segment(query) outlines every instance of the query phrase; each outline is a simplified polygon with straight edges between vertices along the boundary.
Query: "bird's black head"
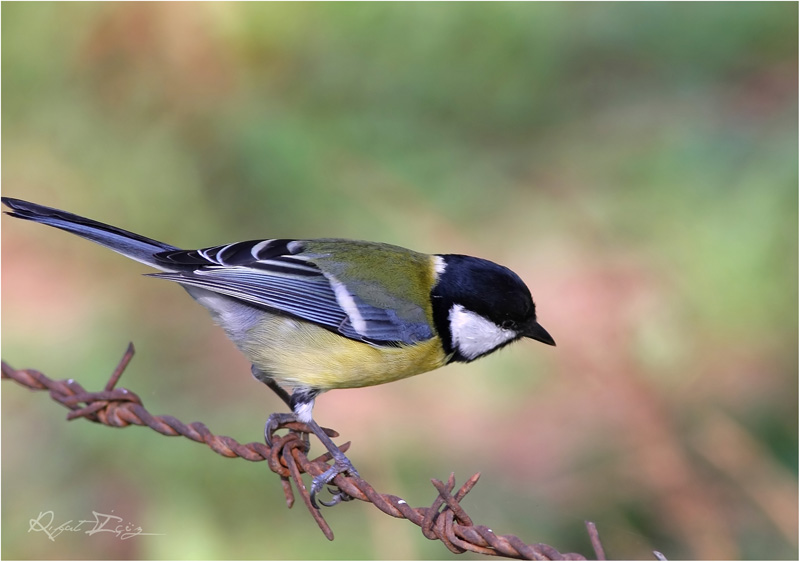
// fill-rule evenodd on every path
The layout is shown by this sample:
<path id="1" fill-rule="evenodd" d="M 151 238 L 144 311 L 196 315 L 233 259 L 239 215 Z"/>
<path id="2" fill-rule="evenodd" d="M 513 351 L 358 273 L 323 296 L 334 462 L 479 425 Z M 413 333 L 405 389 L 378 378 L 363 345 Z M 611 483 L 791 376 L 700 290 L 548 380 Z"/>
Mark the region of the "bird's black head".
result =
<path id="1" fill-rule="evenodd" d="M 554 339 L 536 322 L 535 306 L 529 290 L 520 277 L 507 268 L 483 259 L 460 255 L 449 254 L 436 257 L 440 260 L 439 279 L 431 294 L 435 326 L 442 340 L 446 353 L 452 353 L 452 361 L 472 361 L 523 337 L 535 339 L 549 345 L 555 345 Z"/>

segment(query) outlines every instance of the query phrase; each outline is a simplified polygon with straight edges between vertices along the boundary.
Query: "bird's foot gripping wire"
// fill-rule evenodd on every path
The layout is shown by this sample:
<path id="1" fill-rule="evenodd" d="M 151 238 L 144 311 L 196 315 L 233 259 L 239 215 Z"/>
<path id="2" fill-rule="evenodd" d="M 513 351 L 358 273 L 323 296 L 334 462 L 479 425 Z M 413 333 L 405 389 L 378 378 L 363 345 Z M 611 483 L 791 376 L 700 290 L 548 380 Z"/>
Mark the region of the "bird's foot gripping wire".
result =
<path id="1" fill-rule="evenodd" d="M 352 463 L 343 453 L 339 452 L 340 458 L 336 458 L 334 454 L 334 465 L 332 466 L 322 474 L 313 479 L 310 493 L 310 497 L 312 504 L 316 509 L 316 495 L 340 473 L 348 473 L 353 476 L 360 477 Z M 326 502 L 322 500 L 318 502 L 327 507 L 331 507 L 343 501 L 349 501 L 353 498 L 345 492 L 335 486 L 331 486 L 327 489 L 333 496 L 330 502 Z"/>
<path id="2" fill-rule="evenodd" d="M 314 433 L 327 449 L 334 461 L 333 465 L 317 477 L 313 478 L 310 493 L 310 499 L 313 506 L 317 509 L 316 495 L 339 474 L 344 473 L 359 477 L 358 473 L 352 463 L 315 421 L 311 420 L 303 423 L 311 432 L 301 432 L 307 451 L 310 447 L 308 437 L 308 433 Z M 283 425 L 293 422 L 299 422 L 294 414 L 286 413 L 274 413 L 268 419 L 265 426 L 265 443 L 272 448 L 272 434 Z M 320 501 L 323 506 L 330 507 L 344 501 L 348 501 L 353 498 L 336 486 L 332 486 L 327 488 L 333 496 L 330 502 Z M 290 431 L 298 431 L 294 429 Z"/>

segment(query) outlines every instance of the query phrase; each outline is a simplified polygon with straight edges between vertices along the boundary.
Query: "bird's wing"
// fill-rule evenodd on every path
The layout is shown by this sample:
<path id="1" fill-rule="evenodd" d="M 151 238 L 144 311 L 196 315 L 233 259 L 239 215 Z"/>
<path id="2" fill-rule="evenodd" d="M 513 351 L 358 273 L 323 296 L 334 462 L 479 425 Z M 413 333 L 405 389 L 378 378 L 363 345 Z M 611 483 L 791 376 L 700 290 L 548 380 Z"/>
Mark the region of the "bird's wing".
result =
<path id="1" fill-rule="evenodd" d="M 411 344 L 431 338 L 433 333 L 427 321 L 411 322 L 398 316 L 394 309 L 367 304 L 334 277 L 318 267 L 310 257 L 303 255 L 304 242 L 292 240 L 261 240 L 244 242 L 192 251 L 177 250 L 158 253 L 155 258 L 171 272 L 154 274 L 150 276 L 174 281 L 184 285 L 198 287 L 234 298 L 252 305 L 292 316 L 318 325 L 351 339 L 385 345 Z"/>

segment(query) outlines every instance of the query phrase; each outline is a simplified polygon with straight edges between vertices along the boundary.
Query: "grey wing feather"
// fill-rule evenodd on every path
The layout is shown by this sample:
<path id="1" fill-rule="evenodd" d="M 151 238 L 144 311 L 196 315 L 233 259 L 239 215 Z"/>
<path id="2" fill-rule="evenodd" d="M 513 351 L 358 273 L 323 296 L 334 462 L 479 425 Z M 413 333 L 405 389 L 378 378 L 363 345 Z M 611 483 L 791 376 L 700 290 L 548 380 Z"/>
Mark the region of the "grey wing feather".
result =
<path id="1" fill-rule="evenodd" d="M 314 323 L 351 339 L 387 345 L 410 344 L 428 339 L 434 334 L 426 323 L 410 323 L 398 317 L 394 310 L 369 305 L 356 296 L 348 295 L 357 312 L 359 329 L 354 328 L 353 320 L 340 303 L 330 279 L 308 258 L 301 255 L 303 245 L 302 241 L 282 240 L 265 240 L 244 242 L 199 250 L 162 252 L 155 257 L 172 271 L 149 275 L 226 295 L 255 306 L 286 314 Z"/>
<path id="2" fill-rule="evenodd" d="M 257 307 L 261 307 L 285 313 L 336 330 L 347 320 L 347 315 L 338 304 L 328 281 L 321 275 L 312 278 L 300 279 L 269 274 L 262 270 L 256 270 L 243 267 L 227 267 L 218 269 L 206 268 L 190 272 L 149 274 L 154 277 L 171 280 L 186 285 L 202 288 L 246 302 Z M 358 339 L 358 334 L 354 332 L 345 336 Z"/>

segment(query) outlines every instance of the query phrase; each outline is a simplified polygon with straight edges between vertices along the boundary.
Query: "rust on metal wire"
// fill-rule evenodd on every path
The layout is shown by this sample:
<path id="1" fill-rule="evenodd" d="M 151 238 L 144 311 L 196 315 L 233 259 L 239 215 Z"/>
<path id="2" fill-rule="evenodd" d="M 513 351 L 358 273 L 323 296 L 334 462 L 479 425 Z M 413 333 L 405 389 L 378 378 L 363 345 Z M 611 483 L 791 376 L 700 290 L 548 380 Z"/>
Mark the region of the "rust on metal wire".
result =
<path id="1" fill-rule="evenodd" d="M 75 380 L 54 380 L 35 370 L 29 369 L 16 370 L 2 361 L 2 378 L 12 380 L 32 390 L 48 390 L 52 399 L 70 409 L 67 420 L 82 418 L 113 427 L 146 426 L 164 435 L 185 437 L 208 446 L 215 452 L 226 457 L 237 457 L 256 462 L 263 461 L 280 477 L 288 508 L 295 504 L 295 489 L 326 537 L 333 541 L 333 533 L 320 511 L 312 506 L 309 492 L 302 480 L 303 472 L 315 477 L 328 469 L 329 453 L 311 460 L 306 456 L 307 446 L 301 435 L 309 430 L 299 422 L 286 423 L 278 429 L 289 429 L 286 435 L 272 435 L 272 448 L 263 443 L 242 444 L 230 437 L 215 435 L 201 422 L 186 424 L 171 416 L 154 416 L 145 409 L 139 396 L 125 388 L 116 388 L 116 384 L 134 354 L 134 345 L 130 344 L 102 392 L 88 392 Z M 433 478 L 432 483 L 438 493 L 430 506 L 413 508 L 404 500 L 394 495 L 378 493 L 363 479 L 339 473 L 331 483 L 351 498 L 371 503 L 381 511 L 396 518 L 404 518 L 419 526 L 424 536 L 432 540 L 440 540 L 453 553 L 471 552 L 518 559 L 541 560 L 586 560 L 581 554 L 562 553 L 544 543 L 527 544 L 516 536 L 495 534 L 488 526 L 475 525 L 459 503 L 477 483 L 480 474 L 473 475 L 454 493 L 456 477 L 452 473 L 446 483 Z M 594 523 L 586 523 L 597 560 L 605 560 L 604 555 Z M 332 437 L 339 436 L 335 431 L 324 429 Z M 344 452 L 349 447 L 347 443 L 339 448 Z"/>

